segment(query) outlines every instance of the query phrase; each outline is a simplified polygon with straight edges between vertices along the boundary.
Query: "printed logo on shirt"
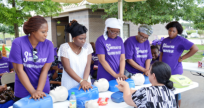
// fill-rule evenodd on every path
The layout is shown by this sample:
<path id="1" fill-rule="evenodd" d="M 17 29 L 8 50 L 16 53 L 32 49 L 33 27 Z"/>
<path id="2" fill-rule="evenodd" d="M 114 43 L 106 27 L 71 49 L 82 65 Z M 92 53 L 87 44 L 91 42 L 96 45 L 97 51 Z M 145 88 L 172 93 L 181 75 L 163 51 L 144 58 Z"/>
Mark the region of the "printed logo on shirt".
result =
<path id="1" fill-rule="evenodd" d="M 136 49 L 137 53 L 137 58 L 147 58 L 147 56 L 148 50 L 139 50 L 139 47 L 134 48 Z"/>
<path id="2" fill-rule="evenodd" d="M 1 63 L 0 66 L 0 68 L 8 68 L 8 63 Z"/>
<path id="3" fill-rule="evenodd" d="M 175 46 L 173 45 L 167 45 L 167 43 L 164 43 L 163 46 L 163 52 L 170 53 L 174 53 L 174 50 Z M 166 49 L 167 48 L 169 49 Z"/>
<path id="4" fill-rule="evenodd" d="M 108 53 L 107 51 L 108 55 L 120 55 L 121 53 L 121 47 L 122 46 L 111 46 L 111 44 L 106 44 L 107 49 Z M 120 51 L 112 51 L 111 50 L 120 50 Z M 110 51 L 111 51 L 112 52 L 108 52 Z"/>
<path id="5" fill-rule="evenodd" d="M 25 63 L 23 63 L 24 66 L 30 68 L 41 68 L 45 65 L 40 65 L 28 64 L 27 65 L 26 62 L 31 61 L 33 62 L 33 58 L 32 54 L 27 51 L 25 51 L 24 54 L 25 58 L 23 58 L 23 60 Z M 47 60 L 47 58 L 37 58 L 39 59 L 35 62 L 38 63 L 45 63 Z"/>
<path id="6" fill-rule="evenodd" d="M 92 60 L 94 61 L 98 61 L 98 57 L 96 56 L 92 56 Z"/>
<path id="7" fill-rule="evenodd" d="M 24 62 L 31 61 L 33 61 L 33 57 L 31 53 L 29 53 L 26 51 L 24 52 L 25 58 L 23 58 Z M 47 58 L 40 58 L 35 62 L 39 63 L 43 63 L 47 61 Z"/>

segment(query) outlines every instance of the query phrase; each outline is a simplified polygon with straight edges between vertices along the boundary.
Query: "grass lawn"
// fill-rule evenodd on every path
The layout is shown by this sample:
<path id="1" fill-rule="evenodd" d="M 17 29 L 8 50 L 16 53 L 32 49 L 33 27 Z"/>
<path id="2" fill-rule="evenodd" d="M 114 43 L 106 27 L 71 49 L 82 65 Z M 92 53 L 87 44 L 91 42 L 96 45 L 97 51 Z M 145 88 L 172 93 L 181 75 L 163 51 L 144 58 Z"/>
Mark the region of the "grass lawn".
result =
<path id="1" fill-rule="evenodd" d="M 199 51 L 195 54 L 189 58 L 184 60 L 183 62 L 191 62 L 198 63 L 196 62 L 201 61 L 204 56 L 203 54 L 204 52 L 204 46 L 202 45 L 196 45 L 199 49 Z M 182 55 L 186 54 L 188 51 L 185 50 Z"/>

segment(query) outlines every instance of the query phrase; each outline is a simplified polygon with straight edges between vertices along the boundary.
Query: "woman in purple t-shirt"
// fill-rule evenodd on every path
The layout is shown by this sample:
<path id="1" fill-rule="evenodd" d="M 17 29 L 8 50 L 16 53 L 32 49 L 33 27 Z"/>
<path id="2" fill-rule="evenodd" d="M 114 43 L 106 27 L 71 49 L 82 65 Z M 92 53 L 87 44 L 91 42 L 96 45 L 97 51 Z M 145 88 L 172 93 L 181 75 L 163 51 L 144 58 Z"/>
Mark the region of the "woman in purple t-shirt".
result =
<path id="1" fill-rule="evenodd" d="M 150 46 L 148 39 L 149 37 L 153 32 L 152 27 L 148 25 L 144 24 L 142 24 L 138 29 L 138 35 L 129 37 L 125 42 L 124 44 L 125 48 L 125 56 L 126 58 L 125 75 L 131 78 L 132 74 L 139 73 L 145 73 L 143 74 L 147 75 L 150 68 L 150 61 L 152 58 Z"/>
<path id="2" fill-rule="evenodd" d="M 125 56 L 124 45 L 122 40 L 121 37 L 117 36 L 120 34 L 120 30 L 124 22 L 115 18 L 108 18 L 105 22 L 105 27 L 104 34 L 97 39 L 96 44 L 96 53 L 98 57 L 99 61 L 98 68 L 97 79 L 104 78 L 108 80 L 109 81 L 115 79 L 119 77 L 124 79 L 128 79 L 127 78 L 124 74 L 125 62 Z"/>
<path id="3" fill-rule="evenodd" d="M 46 39 L 47 36 L 48 26 L 47 22 L 43 17 L 39 16 L 33 16 L 35 17 L 31 17 L 28 21 L 24 23 L 23 28 L 25 34 L 28 34 L 25 36 L 23 36 L 15 39 L 12 44 L 11 50 L 10 52 L 9 61 L 13 63 L 13 66 L 16 73 L 15 80 L 15 101 L 16 101 L 29 95 L 30 94 L 32 99 L 38 99 L 43 98 L 45 95 L 46 97 L 45 93 L 49 93 L 50 89 L 50 86 L 48 76 L 48 69 L 49 71 L 51 65 L 54 60 L 54 55 L 53 46 L 52 42 Z"/>
<path id="4" fill-rule="evenodd" d="M 159 61 L 165 62 L 166 63 L 170 66 L 172 71 L 172 75 L 179 74 L 181 75 L 183 72 L 183 70 L 182 61 L 190 57 L 195 54 L 198 50 L 197 46 L 188 40 L 180 36 L 178 36 L 178 34 L 182 34 L 183 30 L 183 29 L 180 23 L 176 21 L 173 21 L 166 25 L 166 29 L 168 30 L 169 37 L 165 38 L 162 42 L 160 49 L 160 56 Z M 185 54 L 182 56 L 181 56 L 184 50 L 191 50 Z M 181 100 L 178 103 L 180 108 L 180 106 Z M 179 95 L 179 101 L 180 99 L 180 93 Z"/>

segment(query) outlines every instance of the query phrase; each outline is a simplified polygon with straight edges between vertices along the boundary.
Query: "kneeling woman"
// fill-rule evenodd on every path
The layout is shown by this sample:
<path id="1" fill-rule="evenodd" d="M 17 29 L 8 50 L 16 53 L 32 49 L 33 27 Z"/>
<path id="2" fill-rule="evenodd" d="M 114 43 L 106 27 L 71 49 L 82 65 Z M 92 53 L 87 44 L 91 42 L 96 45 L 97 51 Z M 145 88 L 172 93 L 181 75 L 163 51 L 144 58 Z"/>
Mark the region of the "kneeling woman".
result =
<path id="1" fill-rule="evenodd" d="M 152 86 L 148 87 L 144 87 L 140 89 L 136 90 L 130 90 L 128 83 L 119 79 L 117 79 L 118 85 L 118 89 L 123 92 L 123 96 L 124 100 L 128 105 L 133 106 L 137 108 L 176 108 L 176 102 L 173 91 L 173 82 L 169 80 L 171 76 L 171 69 L 166 63 L 160 62 L 156 62 L 152 64 L 151 70 L 148 75 L 149 77 L 150 83 L 151 81 Z"/>
<path id="2" fill-rule="evenodd" d="M 88 43 L 86 43 L 86 35 L 87 29 L 86 27 L 79 24 L 78 23 L 76 20 L 73 20 L 66 26 L 65 31 L 69 33 L 71 33 L 72 39 L 74 41 L 66 43 L 65 43 L 60 46 L 58 53 L 59 58 L 60 58 L 63 65 L 64 66 L 62 76 L 62 86 L 66 87 L 68 90 L 80 84 L 80 88 L 79 89 L 87 90 L 90 88 L 92 88 L 90 78 L 89 76 L 90 72 L 90 68 L 92 55 L 93 51 L 92 46 Z"/>

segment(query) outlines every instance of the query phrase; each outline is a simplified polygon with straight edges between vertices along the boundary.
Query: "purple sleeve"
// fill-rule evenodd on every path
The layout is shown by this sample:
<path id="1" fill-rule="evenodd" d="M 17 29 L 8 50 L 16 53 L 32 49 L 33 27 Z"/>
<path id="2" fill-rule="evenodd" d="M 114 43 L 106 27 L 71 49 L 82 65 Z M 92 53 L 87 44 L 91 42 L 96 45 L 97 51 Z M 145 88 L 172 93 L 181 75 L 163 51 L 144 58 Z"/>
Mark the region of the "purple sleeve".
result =
<path id="1" fill-rule="evenodd" d="M 96 48 L 96 54 L 105 54 L 106 52 L 105 46 L 104 45 L 101 39 L 103 38 L 99 37 L 97 40 L 95 46 L 96 46 L 95 50 Z"/>
<path id="2" fill-rule="evenodd" d="M 183 39 L 183 43 L 182 43 L 184 47 L 184 50 L 188 50 L 192 47 L 194 43 L 193 43 L 188 40 L 184 38 Z"/>
<path id="3" fill-rule="evenodd" d="M 163 52 L 163 42 L 165 41 L 162 41 L 160 48 L 160 52 Z"/>
<path id="4" fill-rule="evenodd" d="M 150 45 L 148 40 L 148 47 L 149 45 L 148 50 L 148 55 L 147 59 L 152 59 L 152 57 Z"/>
<path id="5" fill-rule="evenodd" d="M 14 40 L 12 44 L 11 51 L 10 49 L 9 61 L 12 62 L 19 64 L 23 64 L 23 60 L 22 56 L 21 51 L 20 43 L 16 43 L 17 40 Z"/>
<path id="6" fill-rule="evenodd" d="M 125 50 L 123 41 L 121 39 L 121 44 L 122 42 L 121 47 L 121 54 L 125 54 Z"/>
<path id="7" fill-rule="evenodd" d="M 53 45 L 49 40 L 49 50 L 50 48 L 48 56 L 46 63 L 52 63 L 54 60 L 54 50 L 52 49 L 54 49 Z"/>
<path id="8" fill-rule="evenodd" d="M 131 42 L 130 43 L 128 38 L 124 44 L 125 48 L 125 55 L 126 59 L 132 59 L 133 55 L 133 50 Z"/>

